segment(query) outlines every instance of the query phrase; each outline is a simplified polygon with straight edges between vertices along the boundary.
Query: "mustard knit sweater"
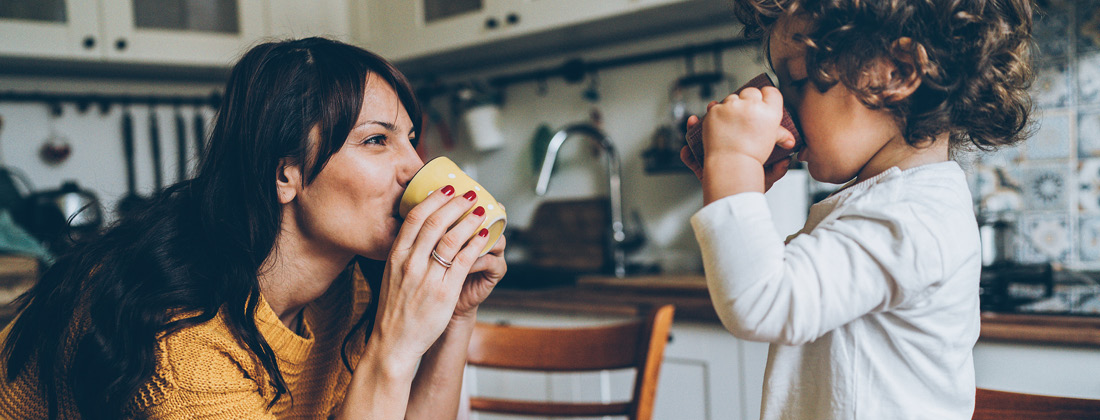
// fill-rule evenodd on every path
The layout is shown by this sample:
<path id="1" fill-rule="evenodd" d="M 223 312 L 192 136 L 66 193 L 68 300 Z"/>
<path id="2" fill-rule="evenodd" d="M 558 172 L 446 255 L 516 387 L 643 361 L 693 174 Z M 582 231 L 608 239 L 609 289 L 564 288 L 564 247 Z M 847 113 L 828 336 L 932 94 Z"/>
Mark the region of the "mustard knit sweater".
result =
<path id="1" fill-rule="evenodd" d="M 272 408 L 267 408 L 275 393 L 262 365 L 245 346 L 233 337 L 227 325 L 224 311 L 210 321 L 160 338 L 157 343 L 155 373 L 134 398 L 129 409 L 133 417 L 155 419 L 325 419 L 335 414 L 347 388 L 351 376 L 342 363 L 341 350 L 344 337 L 365 309 L 370 297 L 369 287 L 358 273 L 354 277 L 342 276 L 326 294 L 305 308 L 302 337 L 283 325 L 266 301 L 261 299 L 256 311 L 257 326 L 275 353 L 279 369 L 289 389 Z M 32 357 L 30 368 L 10 383 L 0 379 L 0 418 L 16 420 L 46 418 L 46 405 L 38 386 L 37 371 Z M 60 419 L 79 419 L 69 388 L 63 386 L 59 391 Z M 359 330 L 348 346 L 349 359 L 354 367 L 362 350 L 363 332 Z M 6 341 L 11 325 L 0 332 L 0 343 Z M 0 372 L 6 372 L 6 360 L 0 360 Z"/>

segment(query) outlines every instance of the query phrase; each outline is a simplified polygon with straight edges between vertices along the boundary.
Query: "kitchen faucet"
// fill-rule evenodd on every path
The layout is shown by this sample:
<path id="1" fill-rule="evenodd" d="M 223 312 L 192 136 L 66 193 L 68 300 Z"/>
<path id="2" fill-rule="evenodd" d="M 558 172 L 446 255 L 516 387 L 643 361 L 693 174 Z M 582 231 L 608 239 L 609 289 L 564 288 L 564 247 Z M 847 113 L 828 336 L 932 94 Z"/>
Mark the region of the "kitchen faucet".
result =
<path id="1" fill-rule="evenodd" d="M 589 123 L 578 123 L 564 127 L 554 134 L 549 143 L 540 171 L 535 192 L 539 196 L 545 195 L 558 152 L 563 143 L 573 135 L 583 135 L 605 152 L 609 186 L 609 207 L 611 224 L 610 229 L 611 236 L 605 247 L 610 248 L 615 277 L 621 278 L 625 276 L 625 242 L 627 238 L 624 228 L 621 192 L 621 174 L 620 161 L 615 148 L 603 131 Z"/>

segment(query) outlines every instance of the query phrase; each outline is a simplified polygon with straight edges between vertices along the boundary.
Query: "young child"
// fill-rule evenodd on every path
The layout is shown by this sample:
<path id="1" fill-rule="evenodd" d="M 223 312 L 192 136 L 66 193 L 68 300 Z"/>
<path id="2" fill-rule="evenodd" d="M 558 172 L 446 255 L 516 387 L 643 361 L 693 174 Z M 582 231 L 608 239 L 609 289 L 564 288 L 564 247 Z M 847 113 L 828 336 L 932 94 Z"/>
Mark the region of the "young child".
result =
<path id="1" fill-rule="evenodd" d="M 951 152 L 968 146 L 986 150 L 1024 140 L 1029 110 L 1031 7 L 1027 0 L 833 0 L 749 0 L 738 2 L 739 16 L 750 34 L 762 35 L 779 88 L 748 89 L 712 104 L 702 124 L 705 162 L 697 162 L 685 148 L 680 155 L 702 181 L 706 206 L 690 219 L 701 248 L 712 301 L 725 327 L 741 339 L 770 342 L 762 405 L 763 419 L 971 419 L 975 392 L 972 349 L 979 335 L 978 283 L 981 266 L 978 230 L 964 171 L 949 158 Z M 762 167 L 774 147 L 795 148 L 791 134 L 778 125 L 784 105 L 796 116 L 804 142 L 797 154 L 815 180 L 847 185 L 811 208 L 806 226 L 785 243 L 775 230 L 762 192 L 786 172 L 788 162 Z"/>

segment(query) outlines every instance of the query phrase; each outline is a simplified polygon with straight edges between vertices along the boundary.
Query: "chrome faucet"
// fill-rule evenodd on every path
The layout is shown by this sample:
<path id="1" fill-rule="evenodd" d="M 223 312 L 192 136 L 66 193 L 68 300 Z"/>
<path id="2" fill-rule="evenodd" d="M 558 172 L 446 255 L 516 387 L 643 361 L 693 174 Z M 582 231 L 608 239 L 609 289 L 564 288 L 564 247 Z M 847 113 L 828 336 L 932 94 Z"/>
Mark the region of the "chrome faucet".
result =
<path id="1" fill-rule="evenodd" d="M 564 127 L 552 136 L 550 141 L 542 164 L 535 191 L 537 195 L 542 196 L 546 193 L 551 175 L 559 149 L 567 139 L 576 134 L 584 135 L 603 151 L 606 157 L 609 187 L 609 205 L 611 225 L 610 229 L 611 237 L 608 245 L 611 253 L 615 276 L 619 278 L 625 277 L 625 251 L 624 242 L 628 239 L 624 229 L 621 190 L 621 174 L 620 161 L 615 148 L 603 131 L 589 123 L 579 123 Z"/>

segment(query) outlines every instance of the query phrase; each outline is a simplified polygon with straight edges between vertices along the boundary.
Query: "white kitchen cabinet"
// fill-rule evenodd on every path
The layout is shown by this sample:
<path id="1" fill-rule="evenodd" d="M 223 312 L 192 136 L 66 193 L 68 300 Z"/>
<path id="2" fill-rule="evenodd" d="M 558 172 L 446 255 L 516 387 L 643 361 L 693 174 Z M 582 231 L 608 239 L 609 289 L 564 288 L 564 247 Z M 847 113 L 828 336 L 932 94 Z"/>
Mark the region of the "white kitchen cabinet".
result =
<path id="1" fill-rule="evenodd" d="M 264 0 L 181 0 L 166 2 L 162 0 L 12 0 L 0 4 L 0 54 L 12 57 L 141 63 L 207 66 L 228 66 L 249 45 L 264 35 Z"/>
<path id="2" fill-rule="evenodd" d="M 266 0 L 266 23 L 265 34 L 274 39 L 285 39 L 300 38 L 312 36 L 322 36 L 340 40 L 346 42 L 352 42 L 352 20 L 350 0 L 314 0 L 310 1 L 294 0 Z"/>
<path id="3" fill-rule="evenodd" d="M 17 0 L 0 3 L 0 54 L 14 56 L 44 58 L 102 58 L 98 20 L 98 5 L 96 1 L 64 0 Z"/>
<path id="4" fill-rule="evenodd" d="M 360 0 L 361 14 L 367 22 L 367 29 L 359 43 L 393 60 L 403 60 L 541 32 L 604 19 L 648 8 L 683 2 L 687 0 L 416 0 L 412 2 L 392 0 Z"/>
<path id="5" fill-rule="evenodd" d="M 1100 349 L 1083 347 L 1072 347 L 1016 343 L 979 341 L 974 350 L 976 383 L 978 387 L 1015 392 L 1093 399 L 1100 399 Z"/>

